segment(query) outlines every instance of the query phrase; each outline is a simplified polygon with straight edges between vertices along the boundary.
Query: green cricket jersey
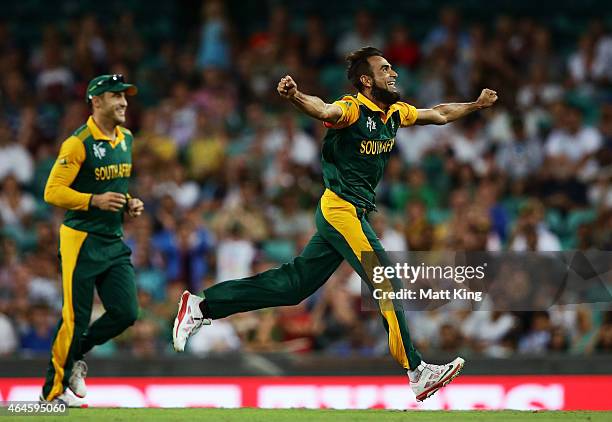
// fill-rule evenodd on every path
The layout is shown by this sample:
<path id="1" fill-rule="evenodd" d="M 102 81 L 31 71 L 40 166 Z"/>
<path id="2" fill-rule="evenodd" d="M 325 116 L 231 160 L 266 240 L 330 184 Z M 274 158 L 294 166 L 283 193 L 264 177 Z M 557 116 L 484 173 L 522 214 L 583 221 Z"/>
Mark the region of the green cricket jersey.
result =
<path id="1" fill-rule="evenodd" d="M 371 210 L 375 209 L 375 189 L 381 179 L 395 143 L 397 129 L 415 124 L 418 114 L 416 108 L 406 103 L 398 102 L 390 106 L 386 113 L 360 93 L 355 96 L 346 96 L 333 103 L 343 108 L 343 113 L 336 125 L 326 124 L 329 129 L 325 137 L 322 152 L 322 167 L 325 186 L 336 194 L 359 208 Z"/>
<path id="2" fill-rule="evenodd" d="M 112 212 L 90 207 L 91 194 L 100 194 L 110 191 L 128 195 L 128 186 L 132 168 L 132 150 L 133 136 L 128 129 L 116 126 L 116 139 L 112 141 L 102 133 L 91 116 L 87 123 L 78 129 L 63 143 L 57 160 L 50 174 L 45 191 L 45 200 L 50 203 L 67 209 L 64 220 L 65 225 L 79 231 L 119 237 L 123 235 L 122 225 L 124 212 Z"/>

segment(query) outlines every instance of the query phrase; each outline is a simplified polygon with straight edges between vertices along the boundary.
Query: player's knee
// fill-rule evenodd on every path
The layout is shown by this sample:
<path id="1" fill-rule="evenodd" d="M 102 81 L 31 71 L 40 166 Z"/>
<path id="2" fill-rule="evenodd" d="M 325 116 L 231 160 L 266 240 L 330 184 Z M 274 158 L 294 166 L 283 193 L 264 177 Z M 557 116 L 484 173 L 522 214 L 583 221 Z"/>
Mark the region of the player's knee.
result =
<path id="1" fill-rule="evenodd" d="M 292 306 L 300 304 L 304 298 L 303 296 L 299 294 L 295 294 L 293 295 L 292 295 L 288 298 L 286 306 Z"/>
<path id="2" fill-rule="evenodd" d="M 124 325 L 127 327 L 131 326 L 135 323 L 138 318 L 138 309 L 134 308 L 124 314 L 123 318 L 124 322 Z"/>
<path id="3" fill-rule="evenodd" d="M 117 324 L 125 328 L 127 328 L 134 324 L 138 317 L 138 308 L 131 308 L 129 309 L 120 309 L 122 310 L 115 309 L 114 316 L 114 320 L 115 318 Z"/>

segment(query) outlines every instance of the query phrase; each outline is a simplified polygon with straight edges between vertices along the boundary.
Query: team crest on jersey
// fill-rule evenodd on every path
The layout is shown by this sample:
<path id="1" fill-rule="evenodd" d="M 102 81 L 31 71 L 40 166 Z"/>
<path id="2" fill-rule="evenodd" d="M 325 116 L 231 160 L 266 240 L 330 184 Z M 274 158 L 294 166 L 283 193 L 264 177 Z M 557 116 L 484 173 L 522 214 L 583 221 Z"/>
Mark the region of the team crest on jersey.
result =
<path id="1" fill-rule="evenodd" d="M 93 146 L 94 156 L 99 159 L 100 159 L 104 158 L 106 154 L 106 150 L 103 145 L 103 143 L 98 143 L 100 144 L 93 144 Z"/>
<path id="2" fill-rule="evenodd" d="M 121 147 L 124 152 L 127 151 L 127 147 L 124 139 L 123 141 L 122 139 L 121 143 Z"/>
<path id="3" fill-rule="evenodd" d="M 371 132 L 372 130 L 376 130 L 376 122 L 370 117 L 367 118 L 366 126 L 369 130 Z"/>

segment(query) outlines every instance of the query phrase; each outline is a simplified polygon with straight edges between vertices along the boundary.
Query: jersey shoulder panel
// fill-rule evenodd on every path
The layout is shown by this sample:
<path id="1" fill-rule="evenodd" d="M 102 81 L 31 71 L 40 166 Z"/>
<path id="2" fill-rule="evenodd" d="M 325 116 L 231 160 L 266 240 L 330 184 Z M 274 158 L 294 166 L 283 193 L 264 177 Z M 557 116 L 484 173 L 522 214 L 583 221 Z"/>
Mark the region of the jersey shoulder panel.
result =
<path id="1" fill-rule="evenodd" d="M 402 127 L 413 126 L 418 117 L 418 112 L 416 107 L 404 102 L 397 102 L 391 106 L 391 113 L 399 112 L 400 118 L 400 123 Z"/>
<path id="2" fill-rule="evenodd" d="M 127 128 L 122 126 L 119 126 L 120 131 L 125 135 L 128 136 L 133 137 L 133 135 L 131 131 Z"/>
<path id="3" fill-rule="evenodd" d="M 355 95 L 343 95 L 340 99 L 336 100 L 333 104 L 340 107 L 342 110 L 342 114 L 338 120 L 335 124 L 325 123 L 328 128 L 336 129 L 340 129 L 345 128 L 352 125 L 359 119 L 360 113 L 360 105 Z"/>
<path id="4" fill-rule="evenodd" d="M 87 124 L 85 124 L 80 127 L 73 132 L 73 135 L 82 141 L 84 141 L 91 136 L 91 132 Z"/>
<path id="5" fill-rule="evenodd" d="M 77 136 L 73 135 L 65 140 L 62 144 L 58 158 L 59 162 L 62 164 L 76 163 L 80 164 L 84 161 L 86 156 L 86 152 L 83 140 Z"/>

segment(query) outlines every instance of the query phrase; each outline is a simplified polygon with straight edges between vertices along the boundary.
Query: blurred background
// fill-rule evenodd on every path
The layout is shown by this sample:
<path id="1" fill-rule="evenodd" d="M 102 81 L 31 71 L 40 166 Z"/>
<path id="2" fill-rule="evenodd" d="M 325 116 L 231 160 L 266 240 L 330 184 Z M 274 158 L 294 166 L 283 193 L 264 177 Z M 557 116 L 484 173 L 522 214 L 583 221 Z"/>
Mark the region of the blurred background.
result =
<path id="1" fill-rule="evenodd" d="M 135 136 L 131 193 L 146 202 L 145 216 L 125 222 L 125 240 L 133 251 L 141 311 L 140 319 L 126 333 L 89 353 L 112 369 L 123 361 L 180 360 L 171 349 L 171 329 L 178 297 L 183 290 L 199 291 L 222 280 L 242 277 L 279 265 L 299 253 L 314 231 L 313 212 L 323 189 L 319 153 L 324 125 L 300 115 L 276 94 L 277 79 L 290 73 L 303 91 L 330 101 L 355 90 L 346 81 L 344 55 L 366 44 L 380 48 L 398 72 L 404 100 L 422 109 L 443 102 L 474 100 L 485 86 L 498 91 L 498 105 L 448 126 L 413 127 L 399 131 L 386 175 L 378 190 L 379 211 L 369 218 L 387 250 L 474 250 L 505 251 L 610 250 L 612 246 L 612 16 L 610 2 L 598 0 L 541 2 L 415 1 L 394 4 L 317 0 L 249 2 L 215 0 L 149 3 L 140 0 L 2 2 L 0 7 L 0 357 L 14 377 L 18 361 L 34 361 L 41 377 L 60 310 L 62 294 L 57 254 L 58 230 L 64 212 L 45 205 L 41 194 L 61 142 L 86 120 L 90 112 L 83 98 L 88 80 L 101 73 L 120 73 L 139 88 L 138 96 L 129 98 L 127 126 Z M 399 373 L 388 357 L 387 337 L 376 312 L 360 312 L 360 279 L 344 264 L 317 293 L 297 306 L 245 313 L 215 322 L 190 340 L 188 352 L 203 375 L 217 358 L 255 356 L 299 363 L 324 358 L 330 373 L 349 359 L 357 359 L 354 371 Z M 449 311 L 422 312 L 407 316 L 412 334 L 424 356 L 462 355 L 477 362 L 509 361 L 519 368 L 531 359 L 561 362 L 576 356 L 586 369 L 602 361 L 609 372 L 612 347 L 612 313 L 601 307 L 578 304 L 533 313 Z M 92 319 L 104 312 L 97 299 Z"/>

